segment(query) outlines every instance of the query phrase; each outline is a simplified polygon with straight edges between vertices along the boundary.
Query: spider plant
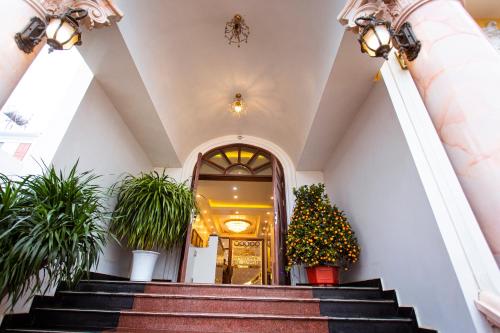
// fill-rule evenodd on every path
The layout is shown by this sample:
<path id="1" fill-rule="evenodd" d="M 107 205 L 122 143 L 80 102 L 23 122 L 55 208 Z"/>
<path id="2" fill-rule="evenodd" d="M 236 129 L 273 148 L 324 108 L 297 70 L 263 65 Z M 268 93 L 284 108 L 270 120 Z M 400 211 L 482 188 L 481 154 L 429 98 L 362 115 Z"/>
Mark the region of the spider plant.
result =
<path id="1" fill-rule="evenodd" d="M 130 248 L 142 250 L 156 250 L 160 248 L 168 249 L 183 242 L 192 215 L 196 208 L 196 202 L 192 191 L 183 183 L 179 183 L 164 173 L 153 172 L 142 173 L 138 176 L 128 175 L 113 187 L 117 194 L 117 203 L 112 217 L 111 230 L 119 237 L 126 239 Z"/>
<path id="2" fill-rule="evenodd" d="M 77 162 L 66 175 L 61 171 L 57 172 L 54 167 L 44 166 L 42 174 L 25 177 L 17 181 L 10 180 L 5 176 L 0 177 L 2 183 L 1 202 L 13 202 L 8 206 L 2 206 L 2 225 L 0 237 L 0 291 L 10 296 L 12 307 L 23 295 L 27 295 L 28 299 L 38 292 L 44 292 L 59 282 L 64 282 L 71 287 L 98 262 L 98 258 L 106 241 L 108 233 L 103 224 L 107 214 L 102 204 L 102 189 L 94 183 L 98 177 L 90 172 L 77 173 Z"/>

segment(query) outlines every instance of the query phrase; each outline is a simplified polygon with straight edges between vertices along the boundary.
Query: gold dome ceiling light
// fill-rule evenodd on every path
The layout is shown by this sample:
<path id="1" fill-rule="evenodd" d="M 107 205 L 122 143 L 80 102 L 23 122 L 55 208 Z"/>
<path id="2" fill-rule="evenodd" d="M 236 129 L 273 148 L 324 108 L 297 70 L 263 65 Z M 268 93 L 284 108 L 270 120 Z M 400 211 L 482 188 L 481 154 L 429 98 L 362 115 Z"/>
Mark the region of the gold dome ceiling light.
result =
<path id="1" fill-rule="evenodd" d="M 228 230 L 229 230 L 236 233 L 240 233 L 247 230 L 250 226 L 251 225 L 248 221 L 242 220 L 229 220 L 225 222 L 224 223 L 224 224 Z"/>
<path id="2" fill-rule="evenodd" d="M 236 44 L 239 48 L 242 42 L 248 43 L 247 42 L 249 34 L 249 28 L 246 24 L 243 18 L 240 14 L 235 14 L 231 21 L 227 22 L 225 28 L 225 36 L 228 40 L 230 44 Z"/>

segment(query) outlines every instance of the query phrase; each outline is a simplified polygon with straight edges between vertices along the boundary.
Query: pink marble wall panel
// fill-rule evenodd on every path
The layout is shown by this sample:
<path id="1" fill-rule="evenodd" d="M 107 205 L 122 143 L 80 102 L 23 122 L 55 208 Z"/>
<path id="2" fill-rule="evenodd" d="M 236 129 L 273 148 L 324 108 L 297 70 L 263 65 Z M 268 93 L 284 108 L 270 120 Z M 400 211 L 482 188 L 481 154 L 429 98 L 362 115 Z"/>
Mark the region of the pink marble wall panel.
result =
<path id="1" fill-rule="evenodd" d="M 417 59 L 409 64 L 410 70 L 425 104 L 483 232 L 497 261 L 500 262 L 500 55 L 491 45 L 475 22 L 458 1 L 450 0 L 431 1 L 415 10 L 408 18 L 417 36 L 422 41 L 422 49 Z"/>

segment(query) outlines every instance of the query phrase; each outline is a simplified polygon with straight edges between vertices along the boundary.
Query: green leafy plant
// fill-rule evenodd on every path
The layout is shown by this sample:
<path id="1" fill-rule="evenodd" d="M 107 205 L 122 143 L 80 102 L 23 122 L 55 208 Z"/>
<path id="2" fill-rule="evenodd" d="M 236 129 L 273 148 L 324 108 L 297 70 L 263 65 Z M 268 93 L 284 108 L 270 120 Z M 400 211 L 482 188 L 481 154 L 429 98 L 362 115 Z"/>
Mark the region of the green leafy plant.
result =
<path id="1" fill-rule="evenodd" d="M 357 262 L 360 252 L 357 240 L 343 212 L 336 207 L 332 206 L 326 193 L 324 184 L 315 184 L 308 186 L 304 186 L 293 190 L 296 200 L 291 223 L 288 230 L 286 242 L 287 246 L 288 268 L 296 264 L 304 264 L 308 266 L 329 265 L 338 266 L 347 269 L 350 264 Z"/>
<path id="2" fill-rule="evenodd" d="M 90 172 L 77 173 L 77 163 L 66 175 L 52 167 L 44 166 L 42 174 L 23 177 L 13 181 L 4 175 L 0 176 L 1 225 L 0 244 L 0 289 L 2 296 L 9 294 L 12 306 L 17 302 L 22 295 L 32 296 L 40 291 L 44 292 L 59 282 L 72 286 L 97 263 L 108 235 L 104 222 L 109 216 L 102 204 L 102 189 L 94 183 L 97 177 Z"/>
<path id="3" fill-rule="evenodd" d="M 142 173 L 138 176 L 129 175 L 114 186 L 114 191 L 117 191 L 117 204 L 112 218 L 111 229 L 118 237 L 126 238 L 130 248 L 148 250 L 163 248 L 167 249 L 181 243 L 185 237 L 189 223 L 196 206 L 196 201 L 192 191 L 183 183 L 178 183 L 164 173 L 153 172 L 147 173 Z"/>
<path id="4" fill-rule="evenodd" d="M 27 207 L 24 196 L 21 193 L 21 189 L 24 185 L 28 177 L 26 177 L 17 181 L 10 178 L 0 173 L 0 237 L 3 241 L 0 242 L 0 260 L 4 257 L 1 255 L 6 253 L 15 245 L 19 235 L 14 232 L 12 228 L 19 219 L 25 219 L 23 211 Z M 1 290 L 0 288 L 0 296 L 2 296 Z"/>

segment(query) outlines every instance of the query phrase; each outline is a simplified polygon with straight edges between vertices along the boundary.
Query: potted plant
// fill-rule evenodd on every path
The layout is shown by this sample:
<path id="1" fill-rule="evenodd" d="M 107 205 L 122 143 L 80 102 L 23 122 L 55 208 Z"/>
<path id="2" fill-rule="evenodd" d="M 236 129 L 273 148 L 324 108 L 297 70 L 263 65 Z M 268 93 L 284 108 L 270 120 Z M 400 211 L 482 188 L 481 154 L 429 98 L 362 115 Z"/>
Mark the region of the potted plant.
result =
<path id="1" fill-rule="evenodd" d="M 67 173 L 57 172 L 53 166 L 44 168 L 42 174 L 13 178 L 0 174 L 0 273 L 0 296 L 10 295 L 11 307 L 24 295 L 28 300 L 38 292 L 45 293 L 48 289 L 62 281 L 71 287 L 75 285 L 85 273 L 97 265 L 99 256 L 106 241 L 108 233 L 103 223 L 109 216 L 102 204 L 103 191 L 95 182 L 97 177 L 90 172 L 77 173 L 77 164 Z"/>
<path id="2" fill-rule="evenodd" d="M 343 212 L 339 210 L 336 206 L 332 206 L 326 193 L 324 184 L 316 184 L 308 186 L 304 186 L 293 190 L 296 200 L 292 218 L 287 235 L 287 246 L 288 270 L 292 265 L 305 264 L 309 283 L 315 285 L 333 285 L 339 283 L 339 268 L 347 269 L 352 263 L 357 262 L 360 252 L 356 237 Z"/>
<path id="3" fill-rule="evenodd" d="M 117 194 L 117 203 L 112 217 L 111 230 L 119 237 L 126 239 L 129 247 L 134 249 L 130 281 L 151 281 L 160 248 L 167 249 L 182 243 L 186 235 L 187 229 L 196 206 L 196 201 L 192 191 L 183 183 L 179 183 L 165 174 L 154 171 L 147 173 L 142 173 L 138 176 L 129 175 L 113 186 Z"/>

